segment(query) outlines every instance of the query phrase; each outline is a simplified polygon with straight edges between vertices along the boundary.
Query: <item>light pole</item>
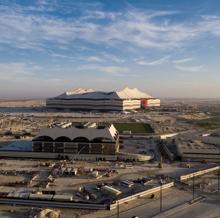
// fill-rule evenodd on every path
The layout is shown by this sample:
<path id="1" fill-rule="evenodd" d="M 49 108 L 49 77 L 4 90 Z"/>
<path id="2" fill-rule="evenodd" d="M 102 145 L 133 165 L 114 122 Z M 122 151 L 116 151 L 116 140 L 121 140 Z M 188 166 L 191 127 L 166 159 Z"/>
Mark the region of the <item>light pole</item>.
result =
<path id="1" fill-rule="evenodd" d="M 220 191 L 220 170 L 217 175 L 218 179 L 218 194 Z"/>
<path id="2" fill-rule="evenodd" d="M 119 208 L 119 200 L 117 200 L 117 218 L 119 218 L 119 213 L 120 215 Z"/>
<path id="3" fill-rule="evenodd" d="M 193 173 L 193 202 L 195 198 L 195 177 Z"/>
<path id="4" fill-rule="evenodd" d="M 160 185 L 160 214 L 162 211 L 162 190 L 163 182 L 161 178 Z"/>

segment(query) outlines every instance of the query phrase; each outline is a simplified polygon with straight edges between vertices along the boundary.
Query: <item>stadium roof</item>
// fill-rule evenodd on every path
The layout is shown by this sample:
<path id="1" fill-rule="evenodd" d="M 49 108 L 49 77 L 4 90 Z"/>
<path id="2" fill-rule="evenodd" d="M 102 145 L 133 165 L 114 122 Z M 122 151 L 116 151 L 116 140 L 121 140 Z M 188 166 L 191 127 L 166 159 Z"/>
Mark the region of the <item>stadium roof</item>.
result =
<path id="1" fill-rule="evenodd" d="M 134 98 L 132 99 L 141 98 L 152 98 L 151 96 L 143 92 L 142 92 L 136 88 L 131 89 L 127 87 L 126 88 L 120 91 L 116 92 L 118 96 L 122 99 L 130 99 Z"/>
<path id="2" fill-rule="evenodd" d="M 71 140 L 81 137 L 88 139 L 90 141 L 97 138 L 103 138 L 108 139 L 114 141 L 117 134 L 118 133 L 113 124 L 108 126 L 104 126 L 100 127 L 101 126 L 83 128 L 79 128 L 75 126 L 73 126 L 69 128 L 62 128 L 58 127 L 52 128 L 48 128 L 42 129 L 39 133 L 34 139 L 35 140 L 37 140 L 37 138 L 45 136 L 52 138 L 54 140 L 55 140 L 60 137 L 66 137 L 70 139 Z"/>
<path id="3" fill-rule="evenodd" d="M 62 99 L 134 99 L 147 98 L 151 98 L 153 97 L 141 91 L 136 88 L 131 89 L 131 88 L 126 87 L 126 88 L 120 91 L 105 92 L 101 91 L 95 91 L 91 89 L 84 89 L 80 88 L 73 90 L 68 91 L 55 98 Z"/>

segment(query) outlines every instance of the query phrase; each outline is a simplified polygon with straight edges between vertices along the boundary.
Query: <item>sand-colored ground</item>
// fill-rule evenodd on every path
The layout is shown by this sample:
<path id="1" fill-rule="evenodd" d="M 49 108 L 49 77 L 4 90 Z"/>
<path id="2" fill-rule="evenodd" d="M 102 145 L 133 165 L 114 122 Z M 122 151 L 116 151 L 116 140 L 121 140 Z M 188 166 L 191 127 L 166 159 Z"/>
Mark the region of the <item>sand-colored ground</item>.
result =
<path id="1" fill-rule="evenodd" d="M 29 107 L 44 106 L 46 102 L 46 100 L 42 99 L 30 99 L 26 100 L 0 100 L 0 107 Z"/>

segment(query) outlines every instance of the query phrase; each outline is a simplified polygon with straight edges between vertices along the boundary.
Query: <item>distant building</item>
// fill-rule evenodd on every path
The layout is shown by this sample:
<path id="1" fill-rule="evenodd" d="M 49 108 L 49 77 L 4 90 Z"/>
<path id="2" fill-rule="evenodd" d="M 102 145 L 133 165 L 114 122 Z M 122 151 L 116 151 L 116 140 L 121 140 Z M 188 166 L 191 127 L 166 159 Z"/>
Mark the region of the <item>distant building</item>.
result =
<path id="1" fill-rule="evenodd" d="M 42 152 L 62 154 L 85 155 L 100 155 L 97 157 L 103 157 L 103 159 L 105 155 L 115 155 L 119 150 L 119 135 L 117 131 L 113 125 L 100 125 L 93 124 L 89 125 L 84 125 L 74 126 L 68 125 L 68 127 L 58 127 L 42 129 L 38 135 L 33 139 L 32 144 L 32 148 L 33 152 Z"/>
<path id="2" fill-rule="evenodd" d="M 116 91 L 109 92 L 95 91 L 91 89 L 82 89 L 80 88 L 75 90 L 66 92 L 56 97 L 48 99 L 46 104 L 48 108 L 60 109 L 83 110 L 112 111 L 116 111 L 133 110 L 141 108 L 141 99 L 145 99 L 149 103 L 146 105 L 150 107 L 153 106 L 159 106 L 159 99 L 155 99 L 146 93 L 142 92 L 135 88 L 134 89 L 126 88 L 121 91 L 116 92 Z"/>
<path id="3" fill-rule="evenodd" d="M 146 99 L 148 98 L 144 98 L 142 99 L 141 100 L 141 107 L 145 109 L 151 107 L 160 107 L 160 99 L 154 98 L 150 98 Z"/>
<path id="4" fill-rule="evenodd" d="M 220 135 L 219 131 L 214 133 L 206 136 L 195 137 L 195 139 L 188 139 L 178 138 L 176 141 L 177 151 L 182 160 L 199 161 L 203 161 L 220 162 Z"/>

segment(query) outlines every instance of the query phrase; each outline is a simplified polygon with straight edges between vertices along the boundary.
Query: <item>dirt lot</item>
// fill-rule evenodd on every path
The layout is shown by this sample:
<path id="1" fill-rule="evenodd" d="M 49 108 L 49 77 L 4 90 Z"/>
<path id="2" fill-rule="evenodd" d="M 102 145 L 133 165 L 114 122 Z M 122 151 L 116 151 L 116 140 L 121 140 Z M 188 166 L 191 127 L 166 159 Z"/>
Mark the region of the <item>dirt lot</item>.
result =
<path id="1" fill-rule="evenodd" d="M 32 100 L 34 99 L 30 99 L 26 100 L 0 100 L 0 107 L 29 107 L 44 106 L 46 104 L 46 100 L 40 99 Z"/>

